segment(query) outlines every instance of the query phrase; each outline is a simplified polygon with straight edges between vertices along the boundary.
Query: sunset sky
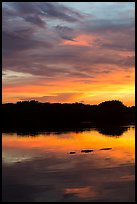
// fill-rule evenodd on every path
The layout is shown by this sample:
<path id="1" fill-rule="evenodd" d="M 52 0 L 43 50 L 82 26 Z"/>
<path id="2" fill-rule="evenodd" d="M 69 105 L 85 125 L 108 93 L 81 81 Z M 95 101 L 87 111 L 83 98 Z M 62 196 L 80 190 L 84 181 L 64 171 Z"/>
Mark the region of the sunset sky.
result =
<path id="1" fill-rule="evenodd" d="M 43 102 L 59 102 L 64 103 L 81 102 L 87 104 L 97 104 L 103 101 L 110 100 L 121 100 L 124 104 L 129 106 L 134 105 L 135 91 L 135 29 L 135 2 L 4 2 L 2 5 L 2 48 L 3 55 L 2 64 L 2 95 L 3 103 L 34 99 Z"/>

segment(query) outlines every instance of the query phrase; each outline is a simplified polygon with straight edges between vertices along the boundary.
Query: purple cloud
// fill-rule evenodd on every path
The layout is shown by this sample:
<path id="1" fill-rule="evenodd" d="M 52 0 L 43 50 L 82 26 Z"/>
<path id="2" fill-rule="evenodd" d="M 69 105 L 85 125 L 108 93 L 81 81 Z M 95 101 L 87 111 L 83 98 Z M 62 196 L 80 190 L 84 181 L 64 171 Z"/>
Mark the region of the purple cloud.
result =
<path id="1" fill-rule="evenodd" d="M 83 13 L 62 4 L 57 2 L 9 2 L 3 4 L 3 34 L 2 38 L 3 60 L 3 70 L 10 70 L 18 72 L 29 73 L 36 76 L 45 76 L 46 79 L 59 77 L 70 78 L 76 77 L 85 79 L 93 78 L 105 70 L 105 74 L 110 73 L 109 65 L 114 65 L 111 69 L 119 68 L 117 69 L 127 69 L 134 65 L 135 56 L 134 55 L 135 38 L 134 27 L 134 21 L 133 16 L 119 19 L 107 19 L 93 18 L 92 14 L 86 18 Z M 89 39 L 89 46 L 85 46 L 77 45 L 78 46 L 63 44 L 64 41 L 76 41 L 76 38 L 83 34 L 88 36 L 89 38 L 93 36 L 95 39 L 91 43 Z M 126 52 L 130 52 L 130 55 L 124 54 Z M 99 66 L 104 65 L 104 70 Z"/>

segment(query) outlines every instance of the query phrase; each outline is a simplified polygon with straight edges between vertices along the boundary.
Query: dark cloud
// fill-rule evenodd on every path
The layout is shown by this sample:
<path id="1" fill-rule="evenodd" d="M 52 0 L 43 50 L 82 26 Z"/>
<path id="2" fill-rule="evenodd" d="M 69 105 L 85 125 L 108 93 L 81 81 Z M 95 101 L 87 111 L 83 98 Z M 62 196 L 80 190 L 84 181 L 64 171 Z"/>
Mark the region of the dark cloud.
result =
<path id="1" fill-rule="evenodd" d="M 80 20 L 78 19 L 83 17 L 83 15 L 77 12 L 62 5 L 57 2 L 51 3 L 53 2 L 12 2 L 7 4 L 9 6 L 7 7 L 6 8 L 6 3 L 4 4 L 3 9 L 3 15 L 5 18 L 10 16 L 10 17 L 14 16 L 23 18 L 27 21 L 41 26 L 41 25 L 43 26 L 45 22 L 42 18 L 43 17 L 57 19 L 64 20 L 62 21 L 75 22 Z"/>
<path id="2" fill-rule="evenodd" d="M 80 24 L 79 27 L 80 25 L 79 29 L 83 30 L 83 32 L 93 35 L 97 36 L 96 45 L 99 45 L 101 49 L 102 48 L 104 47 L 110 49 L 119 50 L 124 51 L 122 50 L 130 51 L 134 51 L 135 49 L 135 23 L 133 18 L 127 20 L 123 19 L 114 20 L 114 19 L 109 20 L 103 19 L 92 19 L 91 21 L 87 21 L 85 20 L 84 24 Z M 132 35 L 132 39 L 131 37 Z"/>
<path id="3" fill-rule="evenodd" d="M 36 15 L 29 15 L 23 18 L 27 21 L 30 22 L 31 22 L 31 23 L 41 27 L 44 28 L 45 28 L 46 24 L 47 23 L 43 21 L 40 17 L 41 16 L 34 14 Z"/>
<path id="4" fill-rule="evenodd" d="M 31 13 L 29 14 L 37 13 L 37 14 L 41 12 L 41 10 L 38 6 L 38 5 L 37 1 L 36 3 L 32 2 L 12 2 L 11 1 L 10 6 L 16 10 L 19 14 L 26 14 Z"/>
<path id="5" fill-rule="evenodd" d="M 108 35 L 104 35 L 104 33 L 101 38 L 101 39 L 96 42 L 100 47 L 109 49 L 113 50 L 124 51 L 134 51 L 135 49 L 135 35 L 134 28 L 129 28 L 124 31 L 124 30 L 120 32 L 118 31 L 120 30 L 118 30 L 114 32 L 108 33 Z M 132 37 L 132 38 L 130 37 L 131 35 Z"/>
<path id="6" fill-rule="evenodd" d="M 29 73 L 38 76 L 45 76 L 46 79 L 59 77 L 70 78 L 77 78 L 90 79 L 95 77 L 101 73 L 109 74 L 110 70 L 109 65 L 115 65 L 110 68 L 112 69 L 116 69 L 116 65 L 119 69 L 127 69 L 134 65 L 135 56 L 133 55 L 135 42 L 134 33 L 134 19 L 131 18 L 124 20 L 124 18 L 118 19 L 101 19 L 91 18 L 88 20 L 82 16 L 84 15 L 57 2 L 52 3 L 52 2 L 11 2 L 3 4 L 3 34 L 2 38 L 3 64 L 3 70 L 10 70 L 18 72 Z M 84 34 L 90 38 L 94 37 L 93 42 L 86 46 L 78 45 L 77 46 L 71 45 L 63 44 L 64 41 L 76 41 L 76 37 Z M 104 66 L 105 72 L 100 68 L 100 64 Z M 131 52 L 128 56 L 123 53 Z M 57 22 L 53 20 L 58 20 Z"/>
<path id="7" fill-rule="evenodd" d="M 128 29 L 132 29 L 134 27 L 135 23 L 134 19 L 132 18 L 127 20 L 123 19 L 99 19 L 85 20 L 83 25 L 82 23 L 79 24 L 80 28 L 91 33 L 98 33 L 102 34 L 102 32 L 105 32 L 106 34 L 111 32 L 116 32 L 117 34 L 117 32 L 121 33 L 121 31 L 128 31 Z"/>
<path id="8" fill-rule="evenodd" d="M 53 78 L 60 77 L 71 78 L 75 77 L 76 78 L 92 78 L 104 71 L 100 67 L 103 63 L 105 71 L 106 74 L 117 68 L 115 66 L 120 67 L 117 69 L 125 69 L 134 66 L 134 56 L 122 56 L 115 52 L 111 51 L 111 52 L 106 49 L 103 50 L 99 48 L 93 48 L 87 47 L 71 46 L 65 47 L 67 46 L 61 46 L 55 47 L 51 49 L 48 49 L 48 53 L 43 46 L 42 42 L 38 45 L 33 42 L 33 46 L 39 45 L 39 49 L 37 46 L 37 51 L 35 54 L 31 53 L 30 55 L 29 51 L 25 51 L 21 53 L 17 53 L 17 54 L 13 52 L 12 55 L 6 56 L 3 60 L 3 70 L 7 70 L 9 69 L 13 71 L 28 73 L 35 75 L 39 75 L 47 77 Z M 13 50 L 19 48 L 24 45 L 20 44 L 9 44 L 8 46 L 12 47 L 13 45 Z M 111 69 L 106 67 L 110 66 L 108 65 L 115 65 L 114 68 L 111 66 Z M 29 44 L 26 44 L 28 50 L 29 49 Z"/>
<path id="9" fill-rule="evenodd" d="M 66 40 L 74 41 L 74 39 L 73 38 L 77 36 L 76 33 L 76 31 L 74 29 L 70 28 L 71 27 L 57 25 L 55 28 L 57 33 L 58 33 L 60 37 Z"/>
<path id="10" fill-rule="evenodd" d="M 45 3 L 46 2 L 42 3 L 41 2 L 40 6 L 45 16 L 46 15 L 47 17 L 58 18 L 62 20 L 69 21 L 67 22 L 72 22 L 79 21 L 79 18 L 83 17 L 83 15 L 75 11 L 56 2 L 52 3 L 53 2 L 47 2 Z"/>
<path id="11" fill-rule="evenodd" d="M 62 5 L 56 2 L 54 4 L 49 2 L 11 2 L 7 3 L 3 3 L 3 10 L 2 14 L 3 18 L 3 43 L 2 41 L 3 49 L 3 56 L 6 57 L 9 55 L 13 56 L 13 51 L 16 52 L 24 51 L 30 49 L 36 50 L 40 48 L 41 47 L 48 48 L 52 47 L 53 44 L 58 43 L 57 39 L 56 34 L 51 36 L 51 31 L 47 29 L 47 19 L 59 19 L 64 21 L 73 22 L 78 21 L 81 16 L 82 18 L 82 15 L 77 12 Z M 70 39 L 71 37 L 67 32 L 68 30 L 71 31 L 71 28 L 69 29 L 66 27 L 63 31 L 64 34 L 61 33 L 62 38 L 65 38 Z M 43 33 L 39 35 L 39 28 L 44 29 Z"/>
<path id="12" fill-rule="evenodd" d="M 24 35 L 24 32 L 26 36 L 27 35 L 31 35 L 30 34 L 29 30 L 28 33 L 24 31 L 22 32 L 21 33 L 23 33 L 23 34 L 20 35 L 20 33 L 21 32 L 4 32 L 3 30 L 2 37 L 2 45 L 3 51 L 13 52 L 16 51 L 32 49 L 41 47 L 45 47 L 48 48 L 52 46 L 50 43 L 41 41 L 39 40 L 29 39 L 25 36 Z"/>
<path id="13" fill-rule="evenodd" d="M 46 22 L 42 20 L 43 19 L 39 16 L 40 12 L 40 9 L 34 4 L 30 2 L 27 3 L 23 2 L 11 2 L 13 3 L 4 4 L 3 9 L 2 15 L 3 19 L 3 22 L 5 22 L 12 19 L 12 21 L 17 22 L 24 21 L 21 23 L 27 22 L 31 23 L 33 25 L 40 27 L 45 27 L 46 23 Z M 8 8 L 7 6 L 8 4 Z"/>

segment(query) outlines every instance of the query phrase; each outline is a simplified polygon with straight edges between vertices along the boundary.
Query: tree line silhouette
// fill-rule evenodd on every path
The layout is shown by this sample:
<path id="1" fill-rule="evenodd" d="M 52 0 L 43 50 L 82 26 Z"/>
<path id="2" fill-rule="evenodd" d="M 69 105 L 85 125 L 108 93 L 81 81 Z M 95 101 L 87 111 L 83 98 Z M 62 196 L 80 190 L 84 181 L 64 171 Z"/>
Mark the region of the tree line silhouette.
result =
<path id="1" fill-rule="evenodd" d="M 109 127 L 116 125 L 121 125 L 126 124 L 133 123 L 135 119 L 135 106 L 129 107 L 125 106 L 122 102 L 117 100 L 107 101 L 103 102 L 98 105 L 88 105 L 81 103 L 62 103 L 64 104 L 58 103 L 49 103 L 47 102 L 43 103 L 33 100 L 29 101 L 20 101 L 16 103 L 8 103 L 2 104 L 2 131 L 11 130 L 25 130 L 29 129 L 36 130 L 34 129 L 47 130 L 58 130 L 64 128 L 64 129 L 75 128 L 79 128 L 95 126 L 102 127 L 109 125 Z"/>

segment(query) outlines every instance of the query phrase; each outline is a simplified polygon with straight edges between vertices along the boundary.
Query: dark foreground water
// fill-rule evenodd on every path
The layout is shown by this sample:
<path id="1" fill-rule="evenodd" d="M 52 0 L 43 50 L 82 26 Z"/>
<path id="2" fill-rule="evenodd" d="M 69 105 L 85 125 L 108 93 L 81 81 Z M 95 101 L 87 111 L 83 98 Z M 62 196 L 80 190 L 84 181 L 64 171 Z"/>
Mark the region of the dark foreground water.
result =
<path id="1" fill-rule="evenodd" d="M 18 135 L 14 133 L 9 134 L 3 133 L 2 137 L 3 149 L 2 160 L 3 158 L 2 183 L 2 193 L 3 201 L 14 202 L 76 202 L 135 202 L 135 145 L 135 130 L 134 126 L 129 126 L 123 133 L 113 136 L 112 131 L 108 134 L 102 134 L 96 129 L 91 129 L 90 131 L 76 132 L 72 132 L 40 133 L 36 135 Z M 87 153 L 80 151 L 89 149 L 94 151 Z M 75 154 L 69 154 L 74 150 Z M 111 148 L 109 149 L 100 150 L 103 148 Z"/>

